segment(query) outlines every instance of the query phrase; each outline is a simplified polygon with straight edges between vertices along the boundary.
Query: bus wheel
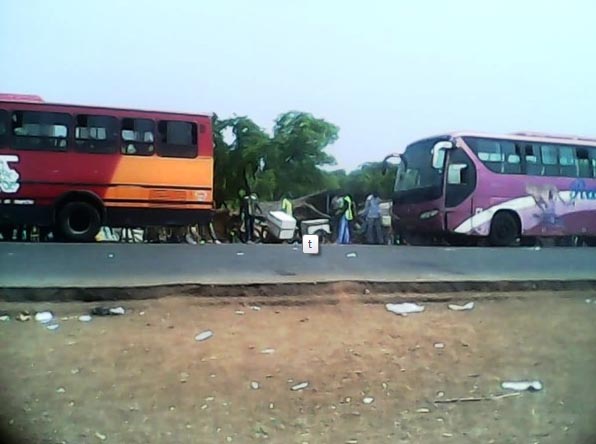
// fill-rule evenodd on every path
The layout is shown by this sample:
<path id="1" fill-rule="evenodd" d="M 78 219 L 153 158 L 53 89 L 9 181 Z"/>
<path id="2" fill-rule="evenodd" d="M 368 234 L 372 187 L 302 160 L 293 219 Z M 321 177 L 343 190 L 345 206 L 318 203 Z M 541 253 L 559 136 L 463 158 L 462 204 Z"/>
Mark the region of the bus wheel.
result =
<path id="1" fill-rule="evenodd" d="M 492 246 L 509 246 L 514 245 L 519 235 L 520 229 L 519 224 L 515 217 L 511 213 L 502 211 L 504 212 L 497 212 L 494 216 L 490 226 L 489 241 Z"/>
<path id="2" fill-rule="evenodd" d="M 97 209 L 92 205 L 86 202 L 70 202 L 60 208 L 57 217 L 57 227 L 59 232 L 67 241 L 82 242 L 90 242 L 94 240 L 101 227 L 101 218 Z"/>

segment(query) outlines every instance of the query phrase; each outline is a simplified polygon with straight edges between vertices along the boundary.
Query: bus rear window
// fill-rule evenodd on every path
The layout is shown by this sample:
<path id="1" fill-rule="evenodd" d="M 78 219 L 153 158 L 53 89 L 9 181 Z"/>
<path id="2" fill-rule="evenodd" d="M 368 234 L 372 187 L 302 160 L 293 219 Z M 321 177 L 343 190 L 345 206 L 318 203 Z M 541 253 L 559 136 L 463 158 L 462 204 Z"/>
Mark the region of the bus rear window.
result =
<path id="1" fill-rule="evenodd" d="M 9 113 L 5 110 L 0 110 L 0 148 L 7 145 L 8 141 L 9 129 Z"/>
<path id="2" fill-rule="evenodd" d="M 71 115 L 62 113 L 24 111 L 15 111 L 12 115 L 12 131 L 14 138 L 14 148 L 21 149 L 59 151 L 65 151 L 67 147 L 68 128 L 71 122 Z"/>
<path id="3" fill-rule="evenodd" d="M 165 157 L 196 158 L 198 153 L 197 144 L 197 125 L 193 122 L 169 121 L 160 121 L 158 124 L 159 140 L 157 151 L 159 156 Z"/>

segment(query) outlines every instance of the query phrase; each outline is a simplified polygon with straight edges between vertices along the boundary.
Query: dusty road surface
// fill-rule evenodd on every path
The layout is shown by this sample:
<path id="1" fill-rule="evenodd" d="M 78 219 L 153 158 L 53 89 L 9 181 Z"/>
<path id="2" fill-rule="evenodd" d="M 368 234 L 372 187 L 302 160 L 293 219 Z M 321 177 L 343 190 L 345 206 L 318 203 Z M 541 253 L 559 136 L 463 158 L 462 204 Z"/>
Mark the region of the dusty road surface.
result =
<path id="1" fill-rule="evenodd" d="M 477 300 L 472 311 L 450 311 L 445 302 L 425 303 L 426 311 L 404 317 L 387 312 L 382 304 L 361 304 L 346 298 L 336 305 L 262 306 L 258 310 L 232 300 L 228 305 L 208 306 L 196 299 L 173 297 L 148 301 L 122 302 L 128 313 L 112 317 L 95 317 L 87 324 L 76 319 L 96 304 L 73 303 L 51 304 L 0 304 L 12 319 L 0 322 L 1 395 L 0 416 L 2 431 L 18 436 L 21 443 L 140 443 L 456 443 L 596 443 L 596 295 L 589 293 L 567 295 L 540 293 L 499 300 Z M 19 322 L 11 316 L 23 309 L 36 310 L 50 307 L 57 315 L 59 327 L 52 331 L 35 321 Z M 539 379 L 545 387 L 541 391 L 516 394 L 499 387 L 504 380 Z M 215 335 L 199 343 L 194 336 L 207 329 Z M 438 403 L 452 398 L 481 398 L 477 401 Z M 305 389 L 292 391 L 293 385 L 307 381 Z"/>

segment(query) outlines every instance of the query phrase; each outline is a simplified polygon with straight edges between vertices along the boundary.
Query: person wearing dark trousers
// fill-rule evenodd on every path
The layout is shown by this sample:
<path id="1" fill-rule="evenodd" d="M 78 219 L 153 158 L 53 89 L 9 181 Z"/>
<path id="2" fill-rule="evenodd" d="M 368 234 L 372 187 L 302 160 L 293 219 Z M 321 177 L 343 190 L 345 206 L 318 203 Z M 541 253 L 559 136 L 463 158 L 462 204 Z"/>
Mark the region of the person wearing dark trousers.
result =
<path id="1" fill-rule="evenodd" d="M 365 204 L 364 214 L 366 219 L 366 240 L 368 244 L 384 244 L 384 239 L 381 221 L 381 213 L 380 208 L 381 200 L 377 192 L 373 191 L 368 197 Z"/>

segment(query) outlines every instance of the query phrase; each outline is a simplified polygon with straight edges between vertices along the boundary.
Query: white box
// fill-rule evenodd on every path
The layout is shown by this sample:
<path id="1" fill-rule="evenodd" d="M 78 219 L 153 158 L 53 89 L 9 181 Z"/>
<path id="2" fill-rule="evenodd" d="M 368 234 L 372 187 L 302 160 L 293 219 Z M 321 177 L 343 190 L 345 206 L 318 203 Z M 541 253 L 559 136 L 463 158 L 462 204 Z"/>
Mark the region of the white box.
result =
<path id="1" fill-rule="evenodd" d="M 271 234 L 271 235 L 280 240 L 289 240 L 293 238 L 294 236 L 295 230 L 293 229 L 283 229 L 269 223 L 268 227 Z"/>
<path id="2" fill-rule="evenodd" d="M 319 237 L 316 235 L 303 235 L 302 240 L 303 254 L 319 254 Z"/>
<path id="3" fill-rule="evenodd" d="M 318 232 L 318 231 L 322 231 L 328 234 L 331 234 L 329 219 L 314 219 L 312 220 L 301 221 L 301 229 L 303 234 L 314 234 Z"/>
<path id="4" fill-rule="evenodd" d="M 269 226 L 275 226 L 283 230 L 290 229 L 295 231 L 296 225 L 296 219 L 282 211 L 270 211 L 267 218 Z"/>

